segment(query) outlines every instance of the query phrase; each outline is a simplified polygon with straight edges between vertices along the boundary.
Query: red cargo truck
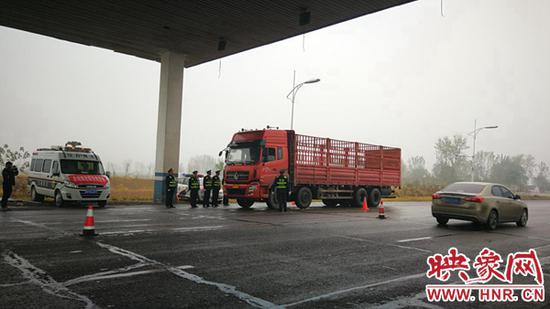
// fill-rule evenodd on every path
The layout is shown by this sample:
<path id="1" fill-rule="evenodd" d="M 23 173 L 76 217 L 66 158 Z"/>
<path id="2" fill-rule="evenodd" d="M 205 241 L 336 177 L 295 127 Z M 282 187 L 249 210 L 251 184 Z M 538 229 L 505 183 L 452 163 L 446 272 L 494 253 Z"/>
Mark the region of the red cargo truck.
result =
<path id="1" fill-rule="evenodd" d="M 281 169 L 287 170 L 291 186 L 290 200 L 295 202 L 297 207 L 306 208 L 310 206 L 312 199 L 321 199 L 326 206 L 347 205 L 360 206 L 365 197 L 370 206 L 377 207 L 382 197 L 393 195 L 393 187 L 400 186 L 401 170 L 401 150 L 397 148 L 295 134 L 293 130 L 280 130 L 266 129 L 249 131 L 243 130 L 234 134 L 231 142 L 226 149 L 226 166 L 224 172 L 224 193 L 230 198 L 235 198 L 241 207 L 249 208 L 257 201 L 265 201 L 269 208 L 278 208 L 275 194 L 271 194 L 269 188 Z"/>

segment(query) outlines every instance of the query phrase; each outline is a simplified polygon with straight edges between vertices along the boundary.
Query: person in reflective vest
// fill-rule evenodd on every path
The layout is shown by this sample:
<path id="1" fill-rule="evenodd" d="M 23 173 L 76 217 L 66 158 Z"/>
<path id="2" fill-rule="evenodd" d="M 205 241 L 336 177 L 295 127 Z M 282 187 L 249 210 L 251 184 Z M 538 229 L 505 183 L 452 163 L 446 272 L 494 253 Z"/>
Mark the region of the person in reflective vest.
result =
<path id="1" fill-rule="evenodd" d="M 208 207 L 210 206 L 210 200 L 212 188 L 212 184 L 211 169 L 206 172 L 207 174 L 203 179 L 204 194 L 203 197 L 203 207 L 207 208 Z"/>
<path id="2" fill-rule="evenodd" d="M 193 171 L 192 175 L 189 179 L 188 183 L 188 187 L 190 192 L 190 200 L 191 208 L 196 208 L 197 206 L 198 194 L 200 187 L 200 183 L 198 177 L 198 171 Z"/>
<path id="3" fill-rule="evenodd" d="M 217 170 L 215 176 L 212 177 L 212 206 L 214 207 L 218 207 L 218 204 L 219 192 L 221 188 L 221 181 L 219 176 L 220 174 L 220 170 Z"/>
<path id="4" fill-rule="evenodd" d="M 287 202 L 288 196 L 290 189 L 290 184 L 288 178 L 285 174 L 285 169 L 280 170 L 280 175 L 274 179 L 274 181 L 271 187 L 275 193 L 277 198 L 277 202 L 279 206 L 279 210 L 282 212 L 287 212 Z"/>
<path id="5" fill-rule="evenodd" d="M 173 202 L 174 200 L 175 194 L 177 190 L 177 182 L 176 178 L 173 173 L 173 169 L 171 167 L 168 171 L 168 175 L 166 177 L 165 181 L 166 189 L 165 204 L 166 208 L 174 208 Z"/>

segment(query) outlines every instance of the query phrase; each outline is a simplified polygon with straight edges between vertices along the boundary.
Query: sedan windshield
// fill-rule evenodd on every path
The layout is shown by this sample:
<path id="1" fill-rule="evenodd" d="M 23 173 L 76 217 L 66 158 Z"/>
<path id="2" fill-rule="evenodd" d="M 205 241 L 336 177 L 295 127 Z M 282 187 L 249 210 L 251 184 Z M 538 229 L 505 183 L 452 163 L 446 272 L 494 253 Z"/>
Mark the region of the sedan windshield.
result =
<path id="1" fill-rule="evenodd" d="M 61 160 L 61 171 L 65 174 L 77 174 L 100 175 L 104 174 L 103 168 L 100 162 L 96 161 L 80 160 Z"/>
<path id="2" fill-rule="evenodd" d="M 226 164 L 239 164 L 254 163 L 258 161 L 260 152 L 260 146 L 258 142 L 254 142 L 252 143 L 244 143 L 238 144 L 234 146 L 231 146 L 227 153 Z"/>
<path id="3" fill-rule="evenodd" d="M 453 183 L 444 188 L 441 192 L 448 192 L 461 193 L 478 194 L 482 192 L 485 187 L 485 185 L 483 184 L 469 183 Z"/>

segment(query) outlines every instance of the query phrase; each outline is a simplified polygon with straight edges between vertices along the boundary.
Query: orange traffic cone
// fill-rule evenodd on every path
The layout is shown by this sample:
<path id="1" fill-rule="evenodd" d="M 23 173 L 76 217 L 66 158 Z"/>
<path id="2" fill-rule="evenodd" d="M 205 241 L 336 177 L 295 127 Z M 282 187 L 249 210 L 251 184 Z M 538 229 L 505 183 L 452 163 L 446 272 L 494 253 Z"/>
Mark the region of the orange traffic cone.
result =
<path id="1" fill-rule="evenodd" d="M 365 198 L 364 196 L 363 203 L 362 207 L 363 211 L 368 212 L 369 210 L 368 205 L 366 200 L 366 196 Z"/>
<path id="2" fill-rule="evenodd" d="M 378 218 L 381 219 L 386 219 L 385 214 L 384 208 L 384 204 L 382 200 L 381 199 L 380 204 L 378 207 Z"/>
<path id="3" fill-rule="evenodd" d="M 95 233 L 95 228 L 93 212 L 93 207 L 94 206 L 90 205 L 88 207 L 87 214 L 84 225 L 82 234 L 80 235 L 83 236 L 88 237 L 92 236 L 96 236 L 99 234 Z"/>

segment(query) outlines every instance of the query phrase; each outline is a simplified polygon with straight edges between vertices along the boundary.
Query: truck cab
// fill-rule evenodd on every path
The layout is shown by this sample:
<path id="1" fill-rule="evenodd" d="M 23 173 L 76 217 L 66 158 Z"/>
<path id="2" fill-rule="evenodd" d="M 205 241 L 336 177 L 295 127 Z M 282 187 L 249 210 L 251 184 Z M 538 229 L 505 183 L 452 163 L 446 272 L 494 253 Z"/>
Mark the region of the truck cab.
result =
<path id="1" fill-rule="evenodd" d="M 224 176 L 225 183 L 224 188 L 225 194 L 230 198 L 235 198 L 241 207 L 250 207 L 256 201 L 268 201 L 269 197 L 269 186 L 278 175 L 281 169 L 288 170 L 289 165 L 288 150 L 288 135 L 286 130 L 276 130 L 268 129 L 266 130 L 260 130 L 242 131 L 234 134 L 231 142 L 226 149 L 226 154 Z M 267 204 L 271 207 L 270 203 Z"/>

